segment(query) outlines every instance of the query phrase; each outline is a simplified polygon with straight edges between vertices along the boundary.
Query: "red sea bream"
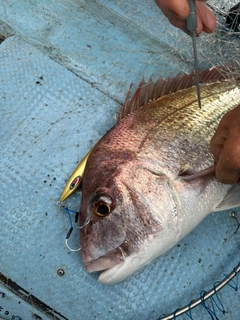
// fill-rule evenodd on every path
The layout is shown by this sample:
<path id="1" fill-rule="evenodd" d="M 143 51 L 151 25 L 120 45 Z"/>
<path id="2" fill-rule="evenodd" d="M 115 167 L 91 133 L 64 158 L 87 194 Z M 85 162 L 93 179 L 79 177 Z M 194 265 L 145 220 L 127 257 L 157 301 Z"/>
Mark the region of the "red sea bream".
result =
<path id="1" fill-rule="evenodd" d="M 193 74 L 164 81 L 160 78 L 155 85 L 151 81 L 147 84 L 141 83 L 136 93 L 131 101 L 126 101 L 124 106 L 120 109 L 117 123 L 96 145 L 88 158 L 82 182 L 82 195 L 80 215 L 81 225 L 90 220 L 81 231 L 81 251 L 83 264 L 88 272 L 101 271 L 99 282 L 108 284 L 120 282 L 171 248 L 201 222 L 209 213 L 222 210 L 240 205 L 240 186 L 222 184 L 212 175 L 197 178 L 191 181 L 184 181 L 180 174 L 200 171 L 214 163 L 209 143 L 223 114 L 240 104 L 240 81 L 224 80 L 220 73 L 214 69 L 200 74 L 202 108 L 199 110 Z"/>

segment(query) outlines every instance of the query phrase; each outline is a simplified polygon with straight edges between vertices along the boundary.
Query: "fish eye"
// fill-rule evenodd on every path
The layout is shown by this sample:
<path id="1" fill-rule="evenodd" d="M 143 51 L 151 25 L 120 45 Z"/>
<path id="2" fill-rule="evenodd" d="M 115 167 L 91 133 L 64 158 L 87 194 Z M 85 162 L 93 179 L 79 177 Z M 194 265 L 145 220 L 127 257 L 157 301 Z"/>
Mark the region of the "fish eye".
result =
<path id="1" fill-rule="evenodd" d="M 92 213 L 97 216 L 99 217 L 103 217 L 107 216 L 111 213 L 113 209 L 112 206 L 112 202 L 111 198 L 105 196 L 101 196 L 99 197 L 98 197 L 94 200 L 92 208 Z"/>
<path id="2" fill-rule="evenodd" d="M 100 204 L 95 208 L 94 208 L 93 212 L 95 215 L 103 217 L 108 215 L 110 212 L 110 206 L 107 204 Z"/>

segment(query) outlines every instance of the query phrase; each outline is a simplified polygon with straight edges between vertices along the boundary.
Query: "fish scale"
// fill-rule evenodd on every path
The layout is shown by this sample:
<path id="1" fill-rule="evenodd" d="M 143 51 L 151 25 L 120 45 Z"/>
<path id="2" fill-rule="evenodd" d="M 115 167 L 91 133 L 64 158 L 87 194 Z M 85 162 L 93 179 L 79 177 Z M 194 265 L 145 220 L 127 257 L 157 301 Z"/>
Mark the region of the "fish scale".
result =
<path id="1" fill-rule="evenodd" d="M 156 126 L 154 130 L 148 128 L 148 142 L 152 142 L 146 147 L 149 148 L 155 149 L 158 154 L 160 148 L 168 149 L 168 153 L 172 154 L 174 145 L 182 143 L 181 140 L 187 141 L 186 150 L 184 150 L 182 145 L 178 149 L 181 157 L 182 152 L 189 153 L 191 145 L 197 145 L 204 140 L 209 142 L 220 120 L 225 113 L 240 104 L 239 89 L 234 84 L 224 81 L 226 82 L 214 84 L 202 85 L 201 89 L 202 99 L 202 108 L 200 111 L 197 107 L 197 101 L 193 89 L 185 89 L 172 94 L 172 100 L 166 101 L 162 99 L 152 102 L 153 106 L 159 111 L 156 113 Z M 147 108 L 142 108 L 138 113 L 134 114 L 136 123 L 137 122 L 140 127 L 147 121 L 148 127 L 153 125 L 150 124 L 152 119 L 148 120 L 148 116 L 152 113 Z M 176 105 L 172 102 L 183 100 L 184 95 L 188 96 L 188 100 L 184 101 L 186 106 L 176 110 Z M 170 115 L 163 121 L 161 121 L 162 109 L 166 109 L 166 113 L 163 114 L 165 118 L 167 112 Z M 172 136 L 177 136 L 177 138 L 169 140 Z M 206 149 L 210 151 L 209 146 L 206 145 Z M 166 138 L 166 146 L 163 146 L 164 142 Z M 173 144 L 172 148 L 169 148 L 169 144 Z M 165 107 L 161 107 L 163 103 Z M 212 161 L 212 157 L 208 160 Z M 158 117 L 158 113 L 161 115 Z"/>
<path id="2" fill-rule="evenodd" d="M 174 85 L 167 79 L 168 92 L 164 96 L 156 97 L 157 91 L 163 92 L 163 88 L 156 88 L 157 84 L 141 84 L 132 100 L 126 102 L 120 112 L 118 122 L 94 147 L 88 158 L 82 182 L 82 196 L 80 216 L 81 224 L 89 219 L 89 223 L 81 230 L 81 252 L 84 266 L 89 272 L 102 271 L 98 281 L 109 284 L 122 281 L 142 267 L 171 248 L 203 220 L 209 213 L 240 205 L 240 189 L 238 185 L 223 185 L 212 175 L 201 177 L 189 182 L 183 180 L 179 175 L 183 171 L 198 171 L 213 163 L 213 157 L 208 144 L 220 120 L 225 113 L 240 104 L 240 80 L 235 82 L 214 78 L 215 82 L 201 84 L 201 94 L 202 108 L 199 110 L 195 88 L 186 76 L 174 78 Z M 165 89 L 167 84 L 161 81 Z M 177 88 L 175 92 L 171 91 L 173 87 Z M 209 72 L 204 73 L 209 79 Z M 148 96 L 148 102 L 142 105 L 146 100 Z"/>

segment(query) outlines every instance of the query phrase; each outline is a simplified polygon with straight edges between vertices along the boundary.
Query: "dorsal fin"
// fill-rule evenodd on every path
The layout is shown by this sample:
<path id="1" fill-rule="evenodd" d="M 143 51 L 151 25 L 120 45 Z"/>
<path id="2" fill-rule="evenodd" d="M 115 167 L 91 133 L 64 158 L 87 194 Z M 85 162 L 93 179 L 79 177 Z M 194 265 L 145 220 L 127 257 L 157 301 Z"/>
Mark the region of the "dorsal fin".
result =
<path id="1" fill-rule="evenodd" d="M 153 82 L 151 76 L 147 84 L 143 78 L 139 84 L 137 89 L 131 100 L 129 100 L 132 87 L 132 84 L 131 84 L 125 100 L 124 105 L 120 107 L 119 112 L 116 118 L 117 122 L 118 122 L 129 114 L 133 112 L 138 108 L 148 103 L 148 102 L 177 91 L 181 89 L 186 89 L 195 85 L 196 79 L 194 72 L 190 74 L 186 74 L 182 75 L 178 74 L 176 77 L 172 78 L 169 77 L 165 80 L 161 77 L 158 78 L 156 82 Z M 231 70 L 231 66 L 220 66 L 204 70 L 199 73 L 199 84 L 207 83 L 211 83 L 216 81 L 220 81 L 225 79 L 229 79 L 228 75 Z"/>

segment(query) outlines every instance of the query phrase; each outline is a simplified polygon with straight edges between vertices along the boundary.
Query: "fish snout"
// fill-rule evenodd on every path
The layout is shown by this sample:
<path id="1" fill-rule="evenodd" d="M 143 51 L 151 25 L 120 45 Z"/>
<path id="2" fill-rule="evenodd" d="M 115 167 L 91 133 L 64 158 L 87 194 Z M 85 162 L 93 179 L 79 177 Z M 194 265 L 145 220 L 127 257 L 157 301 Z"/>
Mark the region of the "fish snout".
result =
<path id="1" fill-rule="evenodd" d="M 86 263 L 91 261 L 94 260 L 91 256 L 92 255 L 89 255 L 82 247 L 81 249 L 81 254 L 83 263 Z"/>
<path id="2" fill-rule="evenodd" d="M 90 273 L 92 272 L 105 270 L 113 267 L 121 263 L 125 260 L 125 256 L 122 249 L 119 247 L 112 251 L 96 259 L 92 259 L 92 258 L 86 251 L 82 250 L 81 255 L 82 253 L 82 258 L 83 264 L 86 270 Z"/>

